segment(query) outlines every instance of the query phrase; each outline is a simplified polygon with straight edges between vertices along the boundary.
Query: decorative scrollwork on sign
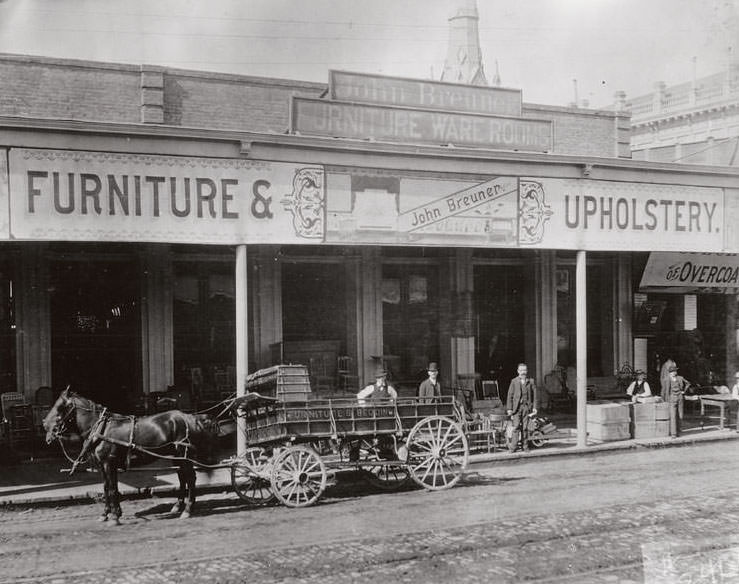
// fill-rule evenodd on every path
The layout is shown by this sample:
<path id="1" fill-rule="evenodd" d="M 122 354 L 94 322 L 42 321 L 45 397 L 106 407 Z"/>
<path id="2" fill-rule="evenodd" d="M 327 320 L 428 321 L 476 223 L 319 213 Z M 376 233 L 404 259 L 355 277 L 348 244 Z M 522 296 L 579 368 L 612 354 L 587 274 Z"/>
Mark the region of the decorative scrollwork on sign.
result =
<path id="1" fill-rule="evenodd" d="M 306 167 L 297 170 L 293 179 L 293 191 L 281 200 L 283 207 L 293 215 L 293 226 L 297 235 L 304 238 L 319 239 L 324 236 L 325 210 L 324 179 L 323 169 L 319 167 Z"/>
<path id="2" fill-rule="evenodd" d="M 543 239 L 545 224 L 553 214 L 549 206 L 545 201 L 545 194 L 541 183 L 530 181 L 521 181 L 520 186 L 519 211 L 519 243 L 525 245 L 540 243 Z"/>

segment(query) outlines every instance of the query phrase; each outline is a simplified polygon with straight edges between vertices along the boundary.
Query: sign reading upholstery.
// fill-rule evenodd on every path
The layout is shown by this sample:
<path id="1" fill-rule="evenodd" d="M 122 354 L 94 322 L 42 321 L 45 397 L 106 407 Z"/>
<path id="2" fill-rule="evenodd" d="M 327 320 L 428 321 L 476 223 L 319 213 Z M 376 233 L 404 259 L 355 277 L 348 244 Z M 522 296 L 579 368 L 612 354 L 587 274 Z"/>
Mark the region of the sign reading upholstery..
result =
<path id="1" fill-rule="evenodd" d="M 722 189 L 690 186 L 584 180 L 540 179 L 533 182 L 539 185 L 544 205 L 535 206 L 540 212 L 543 208 L 549 215 L 541 238 L 529 243 L 537 247 L 559 249 L 615 250 L 649 251 L 656 250 L 689 250 L 715 252 L 724 251 L 724 198 Z M 522 213 L 522 229 L 527 214 Z M 522 192 L 522 201 L 527 201 Z"/>
<path id="2" fill-rule="evenodd" d="M 433 110 L 441 110 L 507 116 L 522 116 L 522 90 L 467 85 L 418 79 L 412 79 L 336 71 L 329 71 L 329 96 L 332 100 L 401 106 Z"/>
<path id="3" fill-rule="evenodd" d="M 553 124 L 548 120 L 511 118 L 507 117 L 439 111 L 429 111 L 398 107 L 371 105 L 298 97 L 292 99 L 291 131 L 307 135 L 361 139 L 405 143 L 466 146 L 498 149 L 543 152 L 551 151 L 553 146 Z"/>

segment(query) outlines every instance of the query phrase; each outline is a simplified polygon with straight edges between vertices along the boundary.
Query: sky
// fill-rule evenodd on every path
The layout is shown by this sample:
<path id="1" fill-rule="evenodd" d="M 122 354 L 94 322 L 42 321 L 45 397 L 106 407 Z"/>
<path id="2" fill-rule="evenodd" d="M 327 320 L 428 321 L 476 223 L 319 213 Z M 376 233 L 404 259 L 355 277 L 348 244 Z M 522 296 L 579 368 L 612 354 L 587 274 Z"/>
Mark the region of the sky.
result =
<path id="1" fill-rule="evenodd" d="M 458 0 L 0 0 L 0 53 L 32 55 L 137 64 L 155 64 L 179 68 L 301 80 L 327 83 L 330 69 L 439 80 L 448 44 L 448 21 Z M 739 52 L 739 0 L 477 0 L 481 49 L 488 80 L 492 79 L 497 61 L 503 86 L 522 90 L 524 102 L 557 105 L 586 100 L 591 108 L 611 105 L 615 91 L 624 90 L 629 98 L 651 92 L 660 80 L 672 85 L 722 71 L 727 67 L 729 45 Z"/>

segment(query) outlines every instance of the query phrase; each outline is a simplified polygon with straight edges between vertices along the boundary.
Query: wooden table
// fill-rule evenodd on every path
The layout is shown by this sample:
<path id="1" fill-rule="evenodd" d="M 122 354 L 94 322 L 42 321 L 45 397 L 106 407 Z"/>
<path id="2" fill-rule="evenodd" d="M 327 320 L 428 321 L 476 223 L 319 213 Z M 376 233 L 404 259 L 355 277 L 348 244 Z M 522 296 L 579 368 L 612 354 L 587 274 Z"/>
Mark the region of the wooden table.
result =
<path id="1" fill-rule="evenodd" d="M 724 419 L 726 410 L 729 408 L 731 402 L 738 401 L 731 394 L 712 394 L 710 395 L 702 395 L 698 396 L 701 404 L 701 416 L 704 417 L 705 407 L 707 405 L 721 408 L 720 409 L 720 421 L 719 428 L 724 429 Z M 739 431 L 739 408 L 737 408 L 737 431 Z"/>

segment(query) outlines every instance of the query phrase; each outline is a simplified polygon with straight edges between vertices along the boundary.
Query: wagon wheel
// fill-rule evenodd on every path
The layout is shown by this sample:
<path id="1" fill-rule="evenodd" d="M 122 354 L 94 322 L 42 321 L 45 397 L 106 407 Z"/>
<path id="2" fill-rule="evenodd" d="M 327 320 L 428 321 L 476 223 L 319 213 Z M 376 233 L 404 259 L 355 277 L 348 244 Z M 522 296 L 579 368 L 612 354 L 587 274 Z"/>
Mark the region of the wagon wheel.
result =
<path id="1" fill-rule="evenodd" d="M 361 465 L 362 461 L 370 462 L 384 460 L 380 448 L 373 440 L 367 439 L 361 439 L 359 446 L 360 454 L 360 468 L 363 472 L 365 478 L 371 485 L 383 490 L 390 491 L 396 490 L 401 488 L 408 483 L 410 477 L 408 469 L 403 463 L 399 462 L 395 464 L 388 463 L 384 464 L 375 464 Z"/>
<path id="2" fill-rule="evenodd" d="M 529 441 L 530 446 L 534 447 L 535 448 L 539 448 L 543 446 L 546 441 L 545 439 L 539 438 L 530 438 Z"/>
<path id="3" fill-rule="evenodd" d="M 262 448 L 248 448 L 244 454 L 231 466 L 231 483 L 234 490 L 241 499 L 251 504 L 258 505 L 265 505 L 275 500 L 275 494 L 271 491 L 270 474 L 270 460 L 263 455 Z"/>
<path id="4" fill-rule="evenodd" d="M 433 490 L 440 490 L 448 488 L 454 485 L 459 481 L 468 462 L 468 446 L 466 438 L 460 425 L 448 418 L 441 416 L 432 416 L 422 420 L 415 425 L 410 432 L 407 439 L 408 455 L 408 466 L 411 477 L 416 483 L 426 489 Z"/>
<path id="5" fill-rule="evenodd" d="M 303 507 L 311 505 L 319 499 L 326 487 L 327 479 L 327 474 L 325 466 L 319 455 L 311 448 L 303 445 L 289 446 L 274 458 L 271 476 L 271 483 L 272 491 L 280 502 L 289 507 Z"/>

